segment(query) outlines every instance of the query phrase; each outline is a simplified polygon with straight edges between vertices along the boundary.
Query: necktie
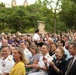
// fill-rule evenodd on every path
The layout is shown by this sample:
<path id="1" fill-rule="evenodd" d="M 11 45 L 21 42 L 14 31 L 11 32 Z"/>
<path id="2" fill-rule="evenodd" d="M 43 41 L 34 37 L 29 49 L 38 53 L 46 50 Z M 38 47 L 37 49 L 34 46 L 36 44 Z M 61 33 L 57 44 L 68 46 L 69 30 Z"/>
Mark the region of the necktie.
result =
<path id="1" fill-rule="evenodd" d="M 73 64 L 74 57 L 72 57 L 69 64 L 65 73 L 65 75 L 69 75 L 69 73 Z"/>

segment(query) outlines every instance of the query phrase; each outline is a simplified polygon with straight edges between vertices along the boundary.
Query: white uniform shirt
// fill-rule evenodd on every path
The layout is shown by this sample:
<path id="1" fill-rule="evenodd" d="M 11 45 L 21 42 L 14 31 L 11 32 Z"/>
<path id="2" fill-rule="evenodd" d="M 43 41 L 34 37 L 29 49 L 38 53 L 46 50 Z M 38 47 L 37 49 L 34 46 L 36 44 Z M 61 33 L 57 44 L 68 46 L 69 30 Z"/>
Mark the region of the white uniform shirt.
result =
<path id="1" fill-rule="evenodd" d="M 36 40 L 38 40 L 39 42 L 40 38 L 40 37 L 36 32 L 33 37 L 33 41 Z"/>
<path id="2" fill-rule="evenodd" d="M 0 74 L 2 74 L 2 70 L 1 69 L 2 69 L 2 65 L 1 60 L 2 62 L 2 57 L 0 57 L 0 70 Z"/>
<path id="3" fill-rule="evenodd" d="M 1 71 L 2 69 L 2 74 L 6 73 L 10 73 L 10 72 L 14 65 L 14 61 L 12 57 L 11 56 L 10 54 L 6 59 L 3 60 L 3 57 L 1 61 L 2 66 Z"/>
<path id="4" fill-rule="evenodd" d="M 47 75 L 49 74 L 45 71 L 41 69 L 37 72 L 34 72 L 26 75 Z M 42 54 L 39 60 L 38 64 L 40 67 L 44 67 L 45 65 L 44 61 L 43 60 L 43 56 Z M 47 59 L 47 63 L 51 62 L 53 59 L 48 53 L 47 53 L 45 57 Z"/>
<path id="5" fill-rule="evenodd" d="M 25 55 L 28 60 L 32 57 L 32 54 L 27 48 L 23 51 Z"/>
<path id="6" fill-rule="evenodd" d="M 53 59 L 49 54 L 48 52 L 45 57 L 47 60 L 47 66 L 49 66 L 49 64 Z M 44 61 L 43 60 L 43 56 L 41 56 L 39 60 L 38 64 L 40 67 L 44 67 L 45 65 Z M 43 71 L 43 70 L 42 69 L 42 71 Z M 45 71 L 44 70 L 44 72 L 45 72 Z"/>

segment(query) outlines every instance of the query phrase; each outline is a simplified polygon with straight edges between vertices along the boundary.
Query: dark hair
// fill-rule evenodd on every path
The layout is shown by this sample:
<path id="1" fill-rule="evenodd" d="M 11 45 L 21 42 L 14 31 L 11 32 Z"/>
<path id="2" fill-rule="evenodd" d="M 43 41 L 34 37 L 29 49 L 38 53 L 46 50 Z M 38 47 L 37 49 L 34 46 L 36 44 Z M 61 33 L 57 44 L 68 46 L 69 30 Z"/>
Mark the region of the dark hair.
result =
<path id="1" fill-rule="evenodd" d="M 57 44 L 55 43 L 53 43 L 55 46 L 57 49 Z"/>
<path id="2" fill-rule="evenodd" d="M 50 46 L 47 44 L 45 43 L 41 46 L 46 46 L 48 50 L 50 50 Z"/>
<path id="3" fill-rule="evenodd" d="M 65 35 L 63 36 L 67 37 L 69 40 L 69 36 Z"/>
<path id="4" fill-rule="evenodd" d="M 64 40 L 61 40 L 61 42 L 63 45 L 64 47 L 65 45 L 65 44 Z"/>
<path id="5" fill-rule="evenodd" d="M 38 29 L 34 31 L 36 32 L 35 33 L 39 32 L 39 29 Z"/>
<path id="6" fill-rule="evenodd" d="M 43 42 L 39 42 L 38 45 L 38 46 L 42 47 L 41 46 L 45 44 Z"/>

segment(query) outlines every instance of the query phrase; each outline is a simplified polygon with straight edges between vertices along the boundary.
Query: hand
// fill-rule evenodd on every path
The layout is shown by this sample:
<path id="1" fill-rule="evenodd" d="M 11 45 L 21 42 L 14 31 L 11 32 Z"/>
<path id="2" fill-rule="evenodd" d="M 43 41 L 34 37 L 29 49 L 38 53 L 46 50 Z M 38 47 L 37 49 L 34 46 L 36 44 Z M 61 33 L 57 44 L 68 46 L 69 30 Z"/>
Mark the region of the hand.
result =
<path id="1" fill-rule="evenodd" d="M 28 65 L 25 65 L 25 67 L 28 67 Z"/>
<path id="2" fill-rule="evenodd" d="M 53 68 L 55 65 L 53 61 L 51 61 L 50 64 Z"/>
<path id="3" fill-rule="evenodd" d="M 40 66 L 38 65 L 35 66 L 36 69 L 40 69 Z"/>
<path id="4" fill-rule="evenodd" d="M 32 64 L 32 67 L 35 68 L 37 64 Z"/>
<path id="5" fill-rule="evenodd" d="M 47 59 L 45 59 L 47 58 L 43 59 L 44 63 L 47 64 Z"/>
<path id="6" fill-rule="evenodd" d="M 55 71 L 59 73 L 60 71 L 55 65 L 53 61 L 51 62 L 50 63 L 50 64 L 53 68 Z"/>

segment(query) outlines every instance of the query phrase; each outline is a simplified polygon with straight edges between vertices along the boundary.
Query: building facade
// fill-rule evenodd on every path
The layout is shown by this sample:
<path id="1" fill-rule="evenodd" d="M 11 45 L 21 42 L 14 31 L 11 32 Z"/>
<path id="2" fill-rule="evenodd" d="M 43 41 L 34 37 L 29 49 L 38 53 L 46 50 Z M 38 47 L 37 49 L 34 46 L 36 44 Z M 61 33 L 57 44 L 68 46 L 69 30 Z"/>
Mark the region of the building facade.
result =
<path id="1" fill-rule="evenodd" d="M 19 2 L 19 0 L 6 0 L 8 1 L 4 0 L 0 0 L 0 3 L 4 3 L 6 7 L 19 6 L 20 5 L 27 6 L 28 5 L 28 1 L 26 0 L 22 0 L 22 3 Z"/>

